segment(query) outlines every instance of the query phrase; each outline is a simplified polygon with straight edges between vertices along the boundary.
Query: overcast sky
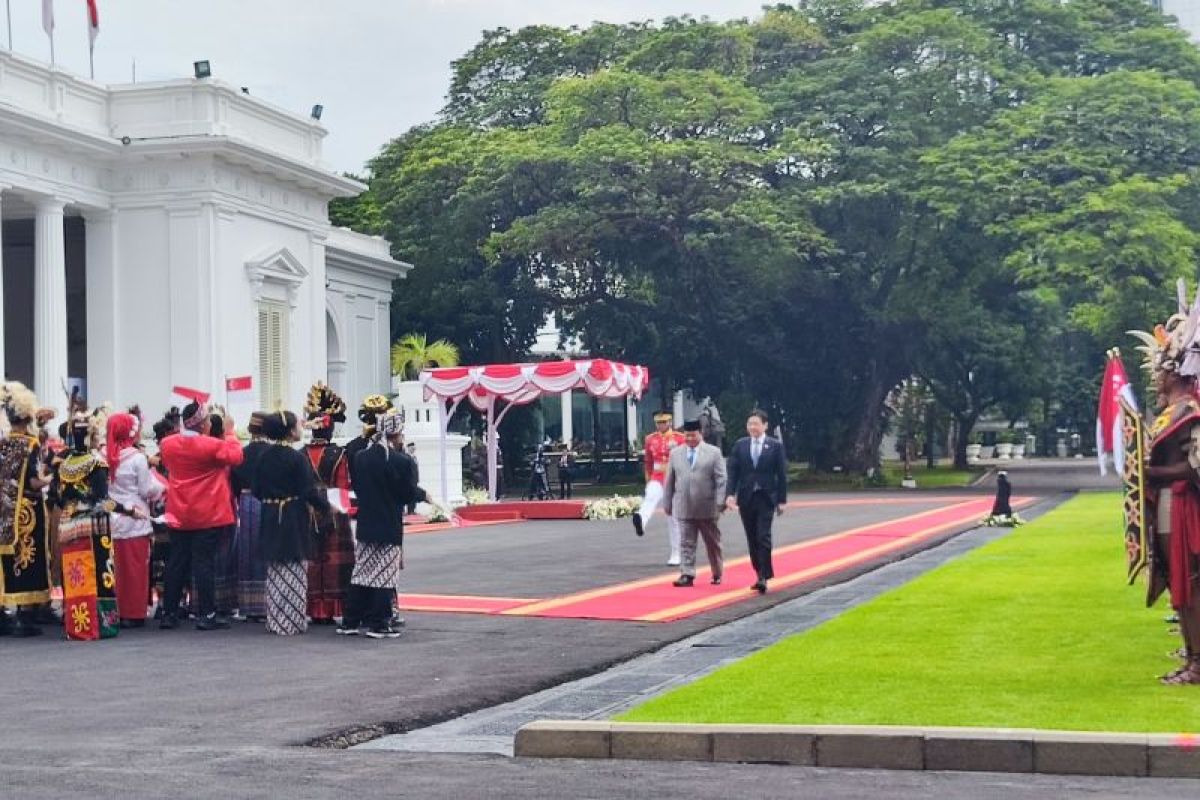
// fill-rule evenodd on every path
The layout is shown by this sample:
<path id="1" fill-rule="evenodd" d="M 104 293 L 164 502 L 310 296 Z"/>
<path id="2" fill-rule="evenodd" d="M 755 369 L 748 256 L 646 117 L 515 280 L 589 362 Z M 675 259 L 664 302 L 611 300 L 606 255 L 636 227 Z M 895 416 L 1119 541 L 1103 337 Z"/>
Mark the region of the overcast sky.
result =
<path id="1" fill-rule="evenodd" d="M 690 13 L 724 19 L 756 15 L 766 0 L 336 0 L 98 0 L 101 25 L 95 56 L 96 79 L 106 83 L 129 82 L 134 58 L 139 81 L 190 77 L 193 60 L 209 59 L 215 76 L 251 90 L 252 95 L 304 114 L 317 102 L 325 106 L 323 121 L 329 131 L 324 148 L 325 159 L 337 171 L 358 171 L 389 139 L 434 116 L 441 107 L 449 82 L 449 64 L 477 42 L 482 30 L 503 26 L 515 28 L 531 24 L 585 25 L 594 20 L 622 22 Z M 84 0 L 56 0 L 56 62 L 84 76 L 88 74 L 87 33 Z M 40 1 L 11 0 L 14 51 L 49 62 L 49 42 L 41 28 Z"/>
<path id="2" fill-rule="evenodd" d="M 475 45 L 482 30 L 502 26 L 517 28 L 528 24 L 586 25 L 593 21 L 623 22 L 686 14 L 726 19 L 758 15 L 764 0 L 98 0 L 102 31 L 96 44 L 96 79 L 107 83 L 129 82 L 135 58 L 138 81 L 188 77 L 194 60 L 210 59 L 214 75 L 282 107 L 306 114 L 315 102 L 325 106 L 323 121 L 329 130 L 324 149 L 325 160 L 336 170 L 357 172 L 390 139 L 433 116 L 441 108 L 449 80 L 449 63 Z M 85 0 L 56 0 L 56 61 L 81 75 L 88 75 Z M 49 61 L 49 43 L 41 28 L 39 0 L 11 0 L 13 47 L 18 53 Z M 1167 9 L 1200 32 L 1200 0 L 1167 0 Z"/>

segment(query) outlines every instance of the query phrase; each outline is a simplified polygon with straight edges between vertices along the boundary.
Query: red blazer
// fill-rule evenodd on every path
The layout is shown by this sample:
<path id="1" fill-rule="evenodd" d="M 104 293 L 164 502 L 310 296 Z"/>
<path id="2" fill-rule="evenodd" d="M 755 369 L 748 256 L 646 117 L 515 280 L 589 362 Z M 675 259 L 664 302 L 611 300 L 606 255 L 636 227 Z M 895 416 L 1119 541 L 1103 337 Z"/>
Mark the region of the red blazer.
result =
<path id="1" fill-rule="evenodd" d="M 236 436 L 231 434 L 222 439 L 199 435 L 175 434 L 163 440 L 160 447 L 163 462 L 168 472 L 168 485 L 166 519 L 169 528 L 183 530 L 201 530 L 232 525 L 235 520 L 230 481 L 230 468 L 239 465 L 243 459 L 242 447 Z"/>

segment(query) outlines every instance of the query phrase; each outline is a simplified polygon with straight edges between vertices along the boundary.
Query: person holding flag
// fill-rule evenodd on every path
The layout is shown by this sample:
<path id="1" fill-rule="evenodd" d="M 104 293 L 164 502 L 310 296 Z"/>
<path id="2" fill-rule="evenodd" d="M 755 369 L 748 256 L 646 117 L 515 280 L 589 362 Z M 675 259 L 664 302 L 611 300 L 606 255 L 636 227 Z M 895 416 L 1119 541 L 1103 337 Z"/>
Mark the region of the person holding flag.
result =
<path id="1" fill-rule="evenodd" d="M 1143 344 L 1139 349 L 1147 356 L 1144 366 L 1152 376 L 1160 412 L 1148 430 L 1149 456 L 1144 478 L 1148 486 L 1145 517 L 1152 530 L 1148 537 L 1149 571 L 1147 605 L 1152 605 L 1164 591 L 1169 591 L 1171 603 L 1177 613 L 1184 646 L 1182 666 L 1162 677 L 1162 682 L 1171 685 L 1200 685 L 1200 399 L 1197 395 L 1197 381 L 1200 376 L 1200 292 L 1189 307 L 1182 280 L 1179 287 L 1179 312 L 1151 333 L 1131 331 Z"/>

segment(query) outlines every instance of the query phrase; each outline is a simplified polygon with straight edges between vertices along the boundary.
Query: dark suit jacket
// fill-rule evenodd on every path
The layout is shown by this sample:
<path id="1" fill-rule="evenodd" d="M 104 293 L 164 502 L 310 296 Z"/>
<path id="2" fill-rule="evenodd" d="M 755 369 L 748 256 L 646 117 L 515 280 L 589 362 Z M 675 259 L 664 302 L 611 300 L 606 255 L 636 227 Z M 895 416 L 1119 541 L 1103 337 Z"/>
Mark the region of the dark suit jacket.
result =
<path id="1" fill-rule="evenodd" d="M 744 437 L 736 442 L 728 459 L 727 478 L 727 495 L 736 497 L 739 505 L 747 504 L 756 491 L 764 492 L 776 506 L 787 502 L 787 460 L 782 442 L 766 435 L 757 466 L 753 464 L 750 437 Z"/>
<path id="2" fill-rule="evenodd" d="M 379 445 L 371 445 L 355 454 L 353 485 L 357 498 L 356 537 L 358 541 L 380 544 L 403 544 L 403 515 L 405 506 L 420 499 L 410 457 Z"/>

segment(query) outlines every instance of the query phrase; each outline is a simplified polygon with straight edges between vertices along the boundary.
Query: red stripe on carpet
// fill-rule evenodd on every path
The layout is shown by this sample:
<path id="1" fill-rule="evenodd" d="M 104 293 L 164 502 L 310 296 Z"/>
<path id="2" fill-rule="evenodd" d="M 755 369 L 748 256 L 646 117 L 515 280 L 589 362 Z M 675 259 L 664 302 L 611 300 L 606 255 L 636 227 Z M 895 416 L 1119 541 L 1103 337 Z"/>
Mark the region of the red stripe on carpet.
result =
<path id="1" fill-rule="evenodd" d="M 696 586 L 686 589 L 671 586 L 674 573 L 512 608 L 498 613 L 511 615 L 642 621 L 673 621 L 758 596 L 748 588 L 755 579 L 748 557 L 727 561 L 722 586 L 709 585 L 710 570 L 706 567 L 697 570 Z M 793 586 L 860 565 L 952 530 L 972 527 L 991 509 L 991 498 L 981 498 L 835 534 L 777 549 L 773 558 L 776 577 L 770 584 L 775 588 Z M 1014 507 L 1024 507 L 1032 498 L 1020 498 L 1013 502 Z"/>

